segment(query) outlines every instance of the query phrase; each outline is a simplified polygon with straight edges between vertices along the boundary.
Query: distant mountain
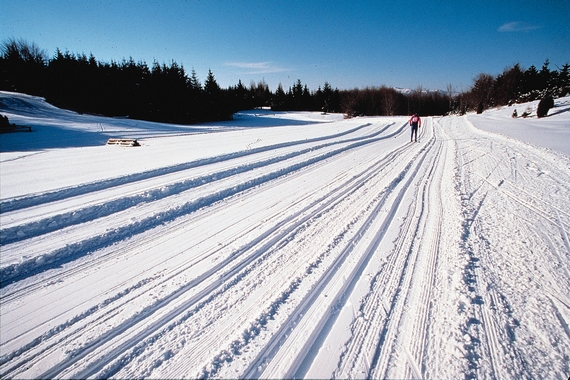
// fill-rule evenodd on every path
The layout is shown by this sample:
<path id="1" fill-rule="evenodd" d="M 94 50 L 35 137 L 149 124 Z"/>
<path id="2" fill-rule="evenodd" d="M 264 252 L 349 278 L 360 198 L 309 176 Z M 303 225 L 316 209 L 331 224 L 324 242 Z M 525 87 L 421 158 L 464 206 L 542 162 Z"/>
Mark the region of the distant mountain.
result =
<path id="1" fill-rule="evenodd" d="M 448 92 L 444 90 L 434 89 L 427 89 L 421 88 L 423 94 L 427 94 L 438 93 L 443 95 L 447 95 Z M 413 92 L 417 91 L 417 89 L 401 88 L 397 87 L 393 87 L 393 89 L 405 95 L 409 95 Z"/>

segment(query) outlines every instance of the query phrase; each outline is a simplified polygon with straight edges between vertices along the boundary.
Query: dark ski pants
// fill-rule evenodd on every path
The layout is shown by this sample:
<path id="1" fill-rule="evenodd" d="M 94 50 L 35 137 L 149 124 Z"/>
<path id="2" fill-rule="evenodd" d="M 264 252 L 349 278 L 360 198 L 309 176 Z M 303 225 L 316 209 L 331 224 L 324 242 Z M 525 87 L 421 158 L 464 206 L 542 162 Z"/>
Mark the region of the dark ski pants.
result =
<path id="1" fill-rule="evenodd" d="M 411 128 L 411 141 L 414 141 L 414 139 L 417 143 L 417 139 L 418 127 L 416 124 L 416 126 L 412 125 Z"/>

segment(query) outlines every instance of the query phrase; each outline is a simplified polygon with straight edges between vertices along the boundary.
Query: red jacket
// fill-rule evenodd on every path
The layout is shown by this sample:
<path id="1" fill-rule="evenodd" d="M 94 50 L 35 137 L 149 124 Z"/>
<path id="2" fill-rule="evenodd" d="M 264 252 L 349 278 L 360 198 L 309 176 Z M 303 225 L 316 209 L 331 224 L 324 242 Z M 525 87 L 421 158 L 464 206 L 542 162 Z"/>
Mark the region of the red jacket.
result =
<path id="1" fill-rule="evenodd" d="M 419 116 L 415 114 L 410 118 L 409 123 L 409 125 L 414 126 L 421 126 L 421 120 Z"/>

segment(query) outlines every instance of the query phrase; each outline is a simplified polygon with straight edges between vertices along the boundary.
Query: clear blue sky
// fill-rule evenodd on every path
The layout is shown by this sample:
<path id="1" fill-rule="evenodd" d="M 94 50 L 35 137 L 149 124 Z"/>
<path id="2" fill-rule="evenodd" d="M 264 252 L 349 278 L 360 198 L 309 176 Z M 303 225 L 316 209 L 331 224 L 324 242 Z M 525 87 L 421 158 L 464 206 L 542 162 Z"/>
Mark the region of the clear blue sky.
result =
<path id="1" fill-rule="evenodd" d="M 137 61 L 182 64 L 188 73 L 194 68 L 202 84 L 210 68 L 223 88 L 242 82 L 246 85 L 265 79 L 273 92 L 281 81 L 286 91 L 298 78 L 313 91 L 328 81 L 333 88 L 346 89 L 385 85 L 394 87 L 444 89 L 450 84 L 458 91 L 467 90 L 478 73 L 500 74 L 505 67 L 520 63 L 525 69 L 534 64 L 539 68 L 548 57 L 552 70 L 570 61 L 570 2 L 563 0 L 426 1 L 290 0 L 280 1 L 256 0 L 0 0 L 0 41 L 15 38 L 35 43 L 52 57 L 57 48 L 75 53 L 93 54 L 99 62 L 121 61 L 130 57 Z"/>

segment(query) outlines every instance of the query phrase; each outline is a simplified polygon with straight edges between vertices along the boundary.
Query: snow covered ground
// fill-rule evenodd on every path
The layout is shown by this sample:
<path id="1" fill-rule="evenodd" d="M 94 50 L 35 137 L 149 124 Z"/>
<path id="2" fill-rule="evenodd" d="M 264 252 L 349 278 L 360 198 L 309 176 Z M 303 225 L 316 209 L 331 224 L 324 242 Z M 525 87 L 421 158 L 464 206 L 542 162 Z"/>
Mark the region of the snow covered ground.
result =
<path id="1" fill-rule="evenodd" d="M 460 117 L 424 118 L 419 143 L 410 143 L 405 117 L 363 117 L 345 120 L 339 115 L 253 111 L 237 114 L 234 121 L 189 127 L 77 114 L 52 107 L 40 98 L 0 92 L 0 111 L 13 122 L 32 126 L 33 131 L 0 135 L 0 298 L 0 378 L 76 378 L 99 377 L 130 378 L 199 378 L 567 378 L 570 374 L 570 97 L 558 99 L 548 118 L 510 118 L 513 108 L 536 107 L 536 102 Z M 105 146 L 109 137 L 139 138 L 140 147 Z"/>

